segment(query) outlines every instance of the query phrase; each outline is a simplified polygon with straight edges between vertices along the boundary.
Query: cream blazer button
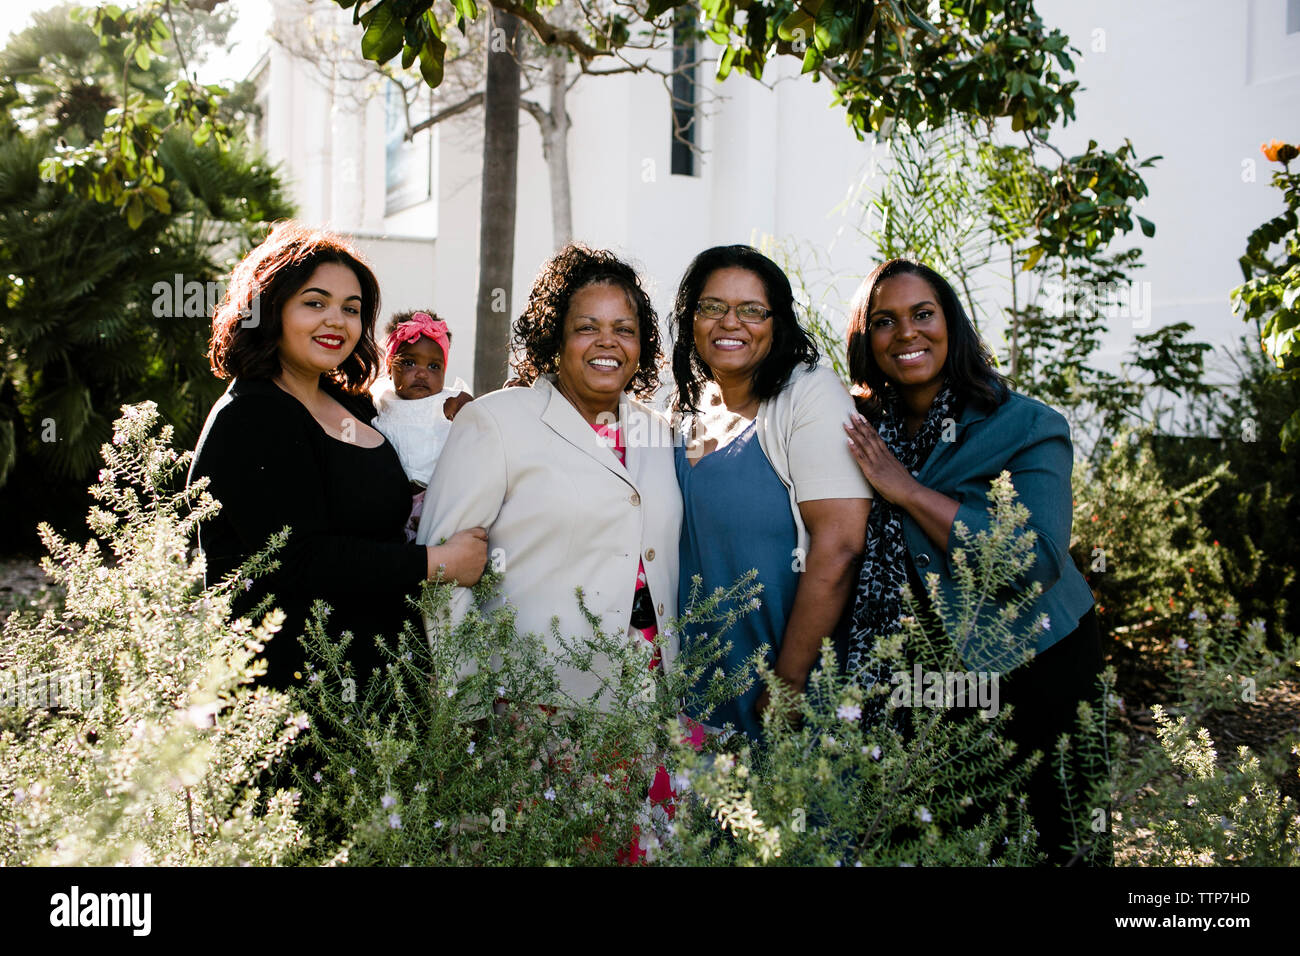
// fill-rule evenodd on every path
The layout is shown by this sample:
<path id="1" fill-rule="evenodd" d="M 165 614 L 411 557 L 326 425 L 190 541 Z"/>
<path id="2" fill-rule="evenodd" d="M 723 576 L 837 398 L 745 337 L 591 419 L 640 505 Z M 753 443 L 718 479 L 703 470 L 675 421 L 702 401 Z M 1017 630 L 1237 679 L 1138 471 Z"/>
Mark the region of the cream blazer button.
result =
<path id="1" fill-rule="evenodd" d="M 639 506 L 641 502 L 640 497 L 638 493 L 634 492 L 630 497 L 630 503 L 635 506 Z"/>
<path id="2" fill-rule="evenodd" d="M 655 557 L 655 550 L 652 548 L 648 548 L 645 553 L 645 559 L 648 561 L 653 561 Z"/>

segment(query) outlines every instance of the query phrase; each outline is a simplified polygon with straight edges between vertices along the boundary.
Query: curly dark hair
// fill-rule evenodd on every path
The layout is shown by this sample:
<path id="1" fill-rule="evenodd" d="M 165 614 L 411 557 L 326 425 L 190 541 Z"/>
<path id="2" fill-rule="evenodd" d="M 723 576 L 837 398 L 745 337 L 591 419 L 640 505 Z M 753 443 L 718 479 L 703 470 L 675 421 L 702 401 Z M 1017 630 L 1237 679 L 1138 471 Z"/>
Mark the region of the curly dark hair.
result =
<path id="1" fill-rule="evenodd" d="M 232 270 L 223 300 L 214 312 L 209 358 L 213 373 L 221 378 L 271 379 L 280 373 L 281 307 L 304 285 L 318 266 L 332 262 L 349 267 L 356 276 L 362 290 L 362 334 L 352 352 L 325 377 L 353 395 L 364 392 L 374 379 L 379 367 L 379 351 L 374 339 L 374 325 L 380 302 L 378 281 L 358 250 L 345 237 L 289 219 L 275 224 L 264 241 L 250 251 Z"/>
<path id="2" fill-rule="evenodd" d="M 694 329 L 696 308 L 702 291 L 712 273 L 723 268 L 741 268 L 756 275 L 763 284 L 774 323 L 771 349 L 753 373 L 751 388 L 757 399 L 766 400 L 777 395 L 785 386 L 795 368 L 802 363 L 811 369 L 817 366 L 819 354 L 816 344 L 800 323 L 795 311 L 793 292 L 787 276 L 777 264 L 751 246 L 737 244 L 710 248 L 697 255 L 687 269 L 679 285 L 671 319 L 674 332 L 672 367 L 677 385 L 677 406 L 681 412 L 696 412 L 704 382 L 713 380 L 713 373 L 695 348 Z"/>
<path id="3" fill-rule="evenodd" d="M 532 286 L 527 306 L 514 325 L 512 363 L 517 374 L 510 384 L 529 386 L 543 373 L 557 373 L 564 340 L 565 321 L 572 296 L 589 285 L 610 284 L 623 288 L 637 314 L 640 344 L 640 358 L 637 370 L 624 389 L 643 399 L 649 399 L 659 386 L 660 340 L 657 314 L 634 268 L 607 250 L 594 250 L 578 243 L 570 243 L 543 266 Z"/>
<path id="4" fill-rule="evenodd" d="M 1006 378 L 996 369 L 994 355 L 979 334 L 950 283 L 927 265 L 911 259 L 897 258 L 880 263 L 860 285 L 851 304 L 847 335 L 847 354 L 850 378 L 855 385 L 868 390 L 863 402 L 867 415 L 878 417 L 883 411 L 881 395 L 891 384 L 876 363 L 871 347 L 869 318 L 874 294 L 879 284 L 898 275 L 909 274 L 918 276 L 930 285 L 944 314 L 949 347 L 943 371 L 945 379 L 959 399 L 987 410 L 995 409 L 1007 399 L 1009 392 Z"/>

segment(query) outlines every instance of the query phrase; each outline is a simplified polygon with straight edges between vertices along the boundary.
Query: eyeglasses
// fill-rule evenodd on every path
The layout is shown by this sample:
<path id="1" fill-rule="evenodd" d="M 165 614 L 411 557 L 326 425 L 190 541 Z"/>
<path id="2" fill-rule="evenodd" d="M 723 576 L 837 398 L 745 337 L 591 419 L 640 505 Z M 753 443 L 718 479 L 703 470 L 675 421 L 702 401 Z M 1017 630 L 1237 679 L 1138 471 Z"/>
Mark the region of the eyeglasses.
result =
<path id="1" fill-rule="evenodd" d="M 734 311 L 740 321 L 751 324 L 757 324 L 766 321 L 772 314 L 771 310 L 752 303 L 743 303 L 735 306 Z M 714 299 L 706 299 L 698 301 L 695 312 L 698 316 L 712 320 L 721 320 L 733 307 L 726 302 Z"/>

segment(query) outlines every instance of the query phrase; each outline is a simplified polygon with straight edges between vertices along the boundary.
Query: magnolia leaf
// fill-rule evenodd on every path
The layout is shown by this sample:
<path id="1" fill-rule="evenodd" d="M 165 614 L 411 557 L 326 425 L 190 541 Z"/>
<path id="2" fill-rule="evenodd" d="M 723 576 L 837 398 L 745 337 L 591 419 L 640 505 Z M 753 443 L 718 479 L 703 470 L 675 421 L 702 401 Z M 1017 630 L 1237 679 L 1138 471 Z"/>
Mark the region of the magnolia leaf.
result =
<path id="1" fill-rule="evenodd" d="M 444 73 L 444 57 L 446 49 L 446 44 L 440 37 L 430 36 L 419 51 L 420 72 L 426 84 L 431 88 L 436 88 L 442 81 Z"/>
<path id="2" fill-rule="evenodd" d="M 368 11 L 361 18 L 361 22 L 366 28 L 362 38 L 361 46 L 363 57 L 382 64 L 388 62 L 400 52 L 403 46 L 405 29 L 403 21 L 393 14 L 388 4 L 384 3 Z"/>

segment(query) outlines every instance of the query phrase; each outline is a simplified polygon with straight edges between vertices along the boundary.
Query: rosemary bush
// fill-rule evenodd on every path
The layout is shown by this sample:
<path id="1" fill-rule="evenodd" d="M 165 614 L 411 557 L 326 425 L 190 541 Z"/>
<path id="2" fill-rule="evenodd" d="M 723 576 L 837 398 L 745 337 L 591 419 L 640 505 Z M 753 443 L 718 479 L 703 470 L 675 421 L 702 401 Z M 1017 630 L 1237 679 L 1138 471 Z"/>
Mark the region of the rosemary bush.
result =
<path id="1" fill-rule="evenodd" d="M 255 782 L 289 747 L 306 722 L 284 695 L 251 686 L 262 667 L 256 655 L 275 632 L 283 615 L 272 614 L 258 627 L 230 620 L 230 581 L 204 591 L 202 558 L 187 551 L 192 528 L 218 506 L 201 488 L 176 493 L 167 489 L 187 461 L 170 447 L 170 425 L 155 435 L 156 405 L 125 406 L 110 443 L 103 446 L 104 467 L 90 493 L 102 504 L 92 507 L 88 521 L 97 537 L 78 547 L 42 524 L 39 532 L 50 553 L 42 566 L 66 592 L 62 613 L 11 614 L 4 627 L 0 666 L 7 706 L 0 708 L 0 860 L 9 865 L 268 864 L 282 862 L 303 837 L 295 818 L 297 796 L 284 790 L 262 796 Z M 250 568 L 266 567 L 263 555 Z"/>
<path id="2" fill-rule="evenodd" d="M 0 660 L 0 860 L 7 864 L 310 864 L 1021 865 L 1040 860 L 1034 826 L 1021 798 L 1027 776 L 1042 759 L 1060 776 L 1077 859 L 1108 860 L 1111 808 L 1127 862 L 1296 863 L 1296 809 L 1269 787 L 1262 763 L 1244 752 L 1234 768 L 1217 768 L 1207 736 L 1159 713 L 1161 746 L 1133 756 L 1109 728 L 1115 674 L 1104 674 L 1095 706 L 1081 705 L 1079 726 L 1046 755 L 1017 753 L 1004 737 L 1008 707 L 953 707 L 952 688 L 916 685 L 915 674 L 963 674 L 973 661 L 1004 678 L 1025 662 L 1036 622 L 1025 618 L 1033 593 L 1008 589 L 1033 560 L 1026 513 L 1005 476 L 992 487 L 992 526 L 976 535 L 958 528 L 956 599 L 946 602 L 932 575 L 925 607 L 908 596 L 903 632 L 880 639 L 865 679 L 841 676 L 828 645 L 804 695 L 794 699 L 756 653 L 745 674 L 719 670 L 729 629 L 761 596 L 753 575 L 706 595 L 696 582 L 681 621 L 704 623 L 710 636 L 683 652 L 668 671 L 651 666 L 653 650 L 590 617 L 595 638 L 578 640 L 553 633 L 554 654 L 537 635 L 518 633 L 509 606 L 450 621 L 448 587 L 427 584 L 418 603 L 433 627 L 392 637 L 376 674 L 356 675 L 346 657 L 351 634 L 331 635 L 323 602 L 301 638 L 310 661 L 305 688 L 285 694 L 258 686 L 259 652 L 283 619 L 272 610 L 258 624 L 230 619 L 231 589 L 272 567 L 278 535 L 237 574 L 204 589 L 202 555 L 187 550 L 195 526 L 220 507 L 202 488 L 170 490 L 189 456 L 174 451 L 153 405 L 126 406 L 104 455 L 88 544 L 75 546 L 44 526 L 45 569 L 65 591 L 62 609 L 9 615 Z M 1286 673 L 1297 647 L 1267 648 L 1260 628 L 1192 616 L 1189 638 L 1176 661 L 1183 718 L 1215 700 L 1227 707 L 1247 671 L 1262 685 Z M 758 678 L 773 696 L 761 745 L 734 734 L 695 735 L 682 713 L 708 711 Z M 560 666 L 599 672 L 600 690 L 585 700 L 566 696 L 556 674 Z M 474 591 L 480 609 L 502 584 L 490 573 Z"/>

